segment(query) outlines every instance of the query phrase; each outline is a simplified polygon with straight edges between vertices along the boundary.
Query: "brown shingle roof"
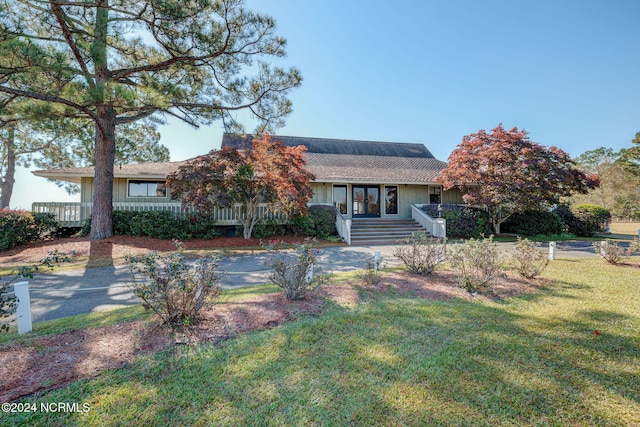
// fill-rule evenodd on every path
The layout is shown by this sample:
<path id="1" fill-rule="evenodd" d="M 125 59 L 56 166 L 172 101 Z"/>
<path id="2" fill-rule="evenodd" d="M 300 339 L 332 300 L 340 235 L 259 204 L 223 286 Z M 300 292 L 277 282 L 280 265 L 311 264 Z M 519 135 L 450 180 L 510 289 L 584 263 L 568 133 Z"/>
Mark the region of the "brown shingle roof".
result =
<path id="1" fill-rule="evenodd" d="M 295 146 L 302 145 L 307 146 L 307 153 L 377 156 L 435 158 L 423 144 L 374 141 L 351 140 L 289 136 L 273 135 L 272 140 L 281 142 L 286 146 Z M 249 148 L 253 139 L 253 135 L 241 135 L 224 133 L 221 146 L 240 149 L 244 149 Z"/>
<path id="2" fill-rule="evenodd" d="M 119 178 L 155 178 L 159 179 L 164 178 L 170 173 L 178 169 L 186 161 L 170 162 L 150 163 L 130 164 L 116 165 L 114 168 L 114 177 Z M 86 166 L 88 167 L 70 168 L 61 168 L 32 171 L 34 175 L 56 180 L 68 181 L 69 182 L 80 183 L 82 177 L 94 177 L 94 166 Z"/>
<path id="3" fill-rule="evenodd" d="M 387 156 L 368 156 L 346 155 L 307 153 L 307 165 L 310 171 L 316 175 L 316 181 L 325 182 L 337 181 L 342 182 L 378 182 L 401 183 L 435 183 L 435 178 L 447 164 L 434 158 L 391 157 Z"/>
<path id="4" fill-rule="evenodd" d="M 435 183 L 435 178 L 447 164 L 434 158 L 424 145 L 387 142 L 356 141 L 329 139 L 273 136 L 274 140 L 281 140 L 286 146 L 303 145 L 307 146 L 307 167 L 316 177 L 316 181 L 323 182 L 429 183 Z M 114 174 L 115 178 L 161 179 L 178 168 L 187 161 L 176 162 L 150 163 L 119 165 L 114 166 Z M 94 177 L 94 167 L 82 167 L 80 168 L 64 168 L 34 171 L 35 175 L 47 178 L 79 183 L 82 177 Z M 252 138 L 249 134 L 242 136 L 225 134 L 223 138 L 223 146 L 242 148 L 248 147 Z"/>

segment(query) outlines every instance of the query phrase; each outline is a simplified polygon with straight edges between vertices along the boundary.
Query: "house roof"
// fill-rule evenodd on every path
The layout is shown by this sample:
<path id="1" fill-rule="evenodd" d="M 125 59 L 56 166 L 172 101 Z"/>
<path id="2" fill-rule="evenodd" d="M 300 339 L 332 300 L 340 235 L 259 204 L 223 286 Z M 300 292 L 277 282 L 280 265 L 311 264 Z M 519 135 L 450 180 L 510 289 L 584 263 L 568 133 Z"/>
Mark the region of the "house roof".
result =
<path id="1" fill-rule="evenodd" d="M 347 155 L 362 156 L 360 155 L 373 156 L 400 157 L 425 158 L 435 158 L 423 144 L 390 142 L 334 139 L 275 135 L 271 139 L 281 142 L 286 146 L 295 146 L 302 145 L 306 146 L 308 153 Z M 222 141 L 222 147 L 245 149 L 250 147 L 254 136 L 249 134 L 243 135 L 224 133 Z"/>
<path id="2" fill-rule="evenodd" d="M 408 183 L 424 184 L 435 183 L 435 179 L 439 172 L 447 166 L 446 162 L 437 160 L 423 144 L 372 141 L 360 141 L 283 136 L 272 136 L 286 146 L 303 145 L 307 147 L 307 167 L 316 177 L 316 182 L 387 183 Z M 120 165 L 114 166 L 114 178 L 152 179 L 162 179 L 185 163 L 181 162 L 148 163 Z M 82 177 L 94 177 L 94 167 L 64 168 L 34 171 L 35 175 L 51 179 L 79 183 Z M 222 147 L 245 149 L 250 146 L 253 136 L 247 135 L 223 134 Z"/>
<path id="3" fill-rule="evenodd" d="M 446 162 L 437 160 L 423 144 L 373 141 L 365 141 L 298 137 L 274 135 L 271 139 L 282 142 L 286 146 L 303 145 L 307 147 L 307 167 L 316 177 L 316 182 L 393 183 L 435 183 L 435 179 L 439 172 L 447 166 Z M 250 147 L 254 135 L 223 134 L 222 147 L 244 149 Z"/>
<path id="4" fill-rule="evenodd" d="M 186 163 L 186 161 L 180 161 L 178 162 L 168 162 L 150 163 L 130 164 L 116 165 L 114 168 L 114 178 L 120 178 L 160 179 L 164 179 L 170 173 L 177 170 L 180 166 Z M 68 168 L 59 168 L 44 170 L 37 170 L 32 172 L 34 175 L 55 180 L 59 180 L 76 183 L 80 183 L 83 177 L 94 177 L 94 166 L 86 166 L 88 167 Z"/>

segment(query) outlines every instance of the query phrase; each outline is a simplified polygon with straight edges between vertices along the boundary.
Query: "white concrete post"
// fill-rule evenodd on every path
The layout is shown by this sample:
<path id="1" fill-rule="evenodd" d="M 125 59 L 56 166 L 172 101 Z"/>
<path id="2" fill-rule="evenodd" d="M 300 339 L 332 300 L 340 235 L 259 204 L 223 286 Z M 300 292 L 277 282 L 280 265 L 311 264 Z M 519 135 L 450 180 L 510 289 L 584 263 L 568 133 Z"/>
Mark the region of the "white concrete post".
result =
<path id="1" fill-rule="evenodd" d="M 28 281 L 16 283 L 14 286 L 15 295 L 18 300 L 16 313 L 18 328 L 18 333 L 21 334 L 27 333 L 32 331 L 32 322 L 30 306 L 30 299 Z"/>
<path id="2" fill-rule="evenodd" d="M 379 250 L 378 250 L 374 252 L 374 263 L 375 267 L 374 267 L 376 271 L 380 269 L 379 268 L 381 263 L 381 254 Z"/>
<path id="3" fill-rule="evenodd" d="M 640 229 L 638 229 L 638 236 L 640 239 Z"/>
<path id="4" fill-rule="evenodd" d="M 306 273 L 306 280 L 308 284 L 312 283 L 313 279 L 313 275 L 314 271 L 313 265 L 310 265 Z"/>
<path id="5" fill-rule="evenodd" d="M 555 254 L 556 246 L 556 242 L 549 242 L 549 260 L 555 260 Z"/>

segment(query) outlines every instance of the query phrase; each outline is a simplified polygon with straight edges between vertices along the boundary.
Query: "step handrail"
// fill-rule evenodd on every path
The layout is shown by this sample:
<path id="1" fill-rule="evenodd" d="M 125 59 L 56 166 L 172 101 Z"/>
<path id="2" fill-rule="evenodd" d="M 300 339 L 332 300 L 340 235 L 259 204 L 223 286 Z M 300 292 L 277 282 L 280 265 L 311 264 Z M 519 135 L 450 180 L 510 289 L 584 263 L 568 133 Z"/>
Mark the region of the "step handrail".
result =
<path id="1" fill-rule="evenodd" d="M 434 218 L 429 215 L 421 209 L 423 205 L 411 204 L 412 214 L 412 218 L 422 226 L 428 231 L 435 237 L 446 239 L 446 220 L 442 218 Z"/>

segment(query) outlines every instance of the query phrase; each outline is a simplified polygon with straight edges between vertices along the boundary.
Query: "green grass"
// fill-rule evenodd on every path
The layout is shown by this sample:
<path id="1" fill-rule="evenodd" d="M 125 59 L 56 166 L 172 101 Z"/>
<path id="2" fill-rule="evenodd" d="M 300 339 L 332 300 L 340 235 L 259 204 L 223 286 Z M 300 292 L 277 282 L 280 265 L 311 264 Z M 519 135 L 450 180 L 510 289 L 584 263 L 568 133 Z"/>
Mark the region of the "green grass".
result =
<path id="1" fill-rule="evenodd" d="M 612 222 L 610 225 L 610 229 L 612 234 L 621 234 L 633 236 L 637 236 L 640 228 L 640 222 Z"/>
<path id="2" fill-rule="evenodd" d="M 456 300 L 436 302 L 409 298 L 390 293 L 350 308 L 334 306 L 323 317 L 311 317 L 273 329 L 249 334 L 212 346 L 176 347 L 156 355 L 141 357 L 127 367 L 105 372 L 97 379 L 74 382 L 66 388 L 31 397 L 25 402 L 69 402 L 88 403 L 91 409 L 88 413 L 22 414 L 0 414 L 0 425 L 149 425 L 168 426 L 193 425 L 409 425 L 494 426 L 565 425 L 614 426 L 640 425 L 640 269 L 612 266 L 596 258 L 554 261 L 543 274 L 550 284 L 534 294 L 497 302 Z"/>

